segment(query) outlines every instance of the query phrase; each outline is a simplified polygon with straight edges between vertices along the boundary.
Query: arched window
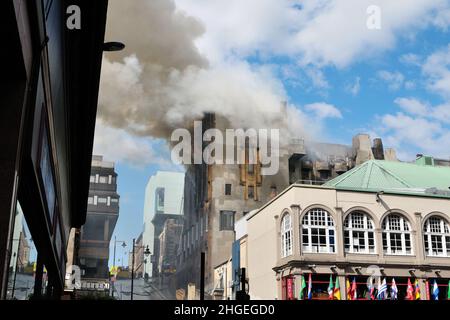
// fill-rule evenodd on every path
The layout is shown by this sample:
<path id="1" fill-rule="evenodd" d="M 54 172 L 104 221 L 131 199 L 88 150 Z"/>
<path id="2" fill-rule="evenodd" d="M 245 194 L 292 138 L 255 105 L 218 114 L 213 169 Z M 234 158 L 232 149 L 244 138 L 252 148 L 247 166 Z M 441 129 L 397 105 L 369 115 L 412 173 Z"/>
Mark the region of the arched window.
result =
<path id="1" fill-rule="evenodd" d="M 409 222 L 402 216 L 398 214 L 389 214 L 383 221 L 382 226 L 383 232 L 382 236 L 383 240 L 383 250 L 385 254 L 390 255 L 412 255 L 411 236 L 411 228 Z"/>
<path id="2" fill-rule="evenodd" d="M 290 255 L 292 255 L 292 227 L 291 216 L 290 214 L 286 214 L 282 219 L 281 226 L 281 251 L 282 257 L 286 257 Z"/>
<path id="3" fill-rule="evenodd" d="M 344 232 L 345 248 L 345 252 L 354 253 L 375 253 L 374 223 L 368 214 L 360 211 L 356 211 L 349 214 L 346 218 L 344 222 Z"/>
<path id="4" fill-rule="evenodd" d="M 302 233 L 302 251 L 308 253 L 335 253 L 335 228 L 333 219 L 329 212 L 319 208 L 314 208 L 306 213 L 303 218 L 301 227 Z"/>
<path id="5" fill-rule="evenodd" d="M 450 230 L 448 222 L 441 218 L 437 216 L 433 216 L 425 221 L 423 232 L 424 230 L 424 235 L 425 251 L 428 256 L 442 256 L 446 257 L 450 256 Z"/>

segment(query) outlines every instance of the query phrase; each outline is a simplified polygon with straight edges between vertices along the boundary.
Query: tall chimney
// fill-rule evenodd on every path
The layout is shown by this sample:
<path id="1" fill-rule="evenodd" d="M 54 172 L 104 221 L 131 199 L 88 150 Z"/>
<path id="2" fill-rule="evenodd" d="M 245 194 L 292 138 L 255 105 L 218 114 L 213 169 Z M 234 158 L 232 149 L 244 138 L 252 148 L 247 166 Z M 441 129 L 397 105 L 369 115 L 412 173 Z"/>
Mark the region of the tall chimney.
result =
<path id="1" fill-rule="evenodd" d="M 383 143 L 381 138 L 375 138 L 373 142 L 373 145 L 372 149 L 374 157 L 377 160 L 385 160 L 384 154 L 384 150 Z"/>

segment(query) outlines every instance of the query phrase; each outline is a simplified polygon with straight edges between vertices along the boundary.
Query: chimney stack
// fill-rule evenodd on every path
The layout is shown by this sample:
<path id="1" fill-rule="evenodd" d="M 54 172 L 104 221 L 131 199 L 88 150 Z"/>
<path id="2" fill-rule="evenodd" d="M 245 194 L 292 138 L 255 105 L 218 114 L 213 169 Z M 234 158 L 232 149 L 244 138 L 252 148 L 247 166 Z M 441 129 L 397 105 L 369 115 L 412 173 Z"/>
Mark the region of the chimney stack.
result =
<path id="1" fill-rule="evenodd" d="M 372 150 L 374 157 L 377 160 L 385 160 L 383 143 L 381 138 L 375 138 L 373 141 L 373 145 Z"/>

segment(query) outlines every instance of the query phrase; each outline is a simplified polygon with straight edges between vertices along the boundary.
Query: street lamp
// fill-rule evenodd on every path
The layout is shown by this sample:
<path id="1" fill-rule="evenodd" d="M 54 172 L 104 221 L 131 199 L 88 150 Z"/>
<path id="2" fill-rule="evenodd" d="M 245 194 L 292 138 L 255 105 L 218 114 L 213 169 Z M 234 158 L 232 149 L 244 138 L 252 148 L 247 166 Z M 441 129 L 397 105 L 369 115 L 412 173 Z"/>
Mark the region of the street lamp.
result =
<path id="1" fill-rule="evenodd" d="M 125 241 L 117 241 L 115 235 L 114 240 L 114 245 L 113 262 L 113 271 L 115 271 L 116 253 L 116 244 L 119 242 L 123 243 L 121 245 L 124 249 L 126 246 L 126 245 Z M 114 297 L 114 293 L 115 287 L 114 285 L 115 281 L 112 284 L 112 297 Z"/>
<path id="2" fill-rule="evenodd" d="M 131 285 L 131 300 L 133 300 L 134 288 L 134 282 L 135 256 L 135 248 L 145 248 L 144 254 L 146 257 L 151 254 L 151 253 L 147 244 L 147 246 L 136 246 L 135 243 L 135 239 L 133 239 L 132 258 L 132 266 Z"/>
<path id="3" fill-rule="evenodd" d="M 147 259 L 144 259 L 144 281 L 148 281 L 148 275 L 146 271 L 146 267 Z"/>

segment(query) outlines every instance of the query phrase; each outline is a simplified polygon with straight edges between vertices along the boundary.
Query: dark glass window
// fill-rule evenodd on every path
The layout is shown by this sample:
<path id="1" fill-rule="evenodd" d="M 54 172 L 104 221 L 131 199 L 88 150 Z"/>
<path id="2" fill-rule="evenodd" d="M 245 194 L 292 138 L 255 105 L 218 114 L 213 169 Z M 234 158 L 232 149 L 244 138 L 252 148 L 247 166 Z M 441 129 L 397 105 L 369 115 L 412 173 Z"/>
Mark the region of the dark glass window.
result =
<path id="1" fill-rule="evenodd" d="M 225 184 L 225 195 L 231 195 L 231 184 Z"/>
<path id="2" fill-rule="evenodd" d="M 226 230 L 233 231 L 234 229 L 234 220 L 235 212 L 233 211 L 220 211 L 220 227 L 219 225 L 220 231 L 222 231 Z"/>
<path id="3" fill-rule="evenodd" d="M 165 192 L 164 188 L 157 188 L 156 191 L 156 199 L 155 204 L 157 213 L 158 212 L 164 212 L 164 200 Z"/>

